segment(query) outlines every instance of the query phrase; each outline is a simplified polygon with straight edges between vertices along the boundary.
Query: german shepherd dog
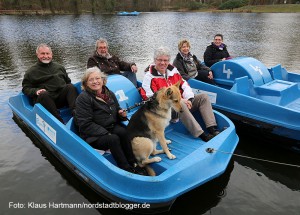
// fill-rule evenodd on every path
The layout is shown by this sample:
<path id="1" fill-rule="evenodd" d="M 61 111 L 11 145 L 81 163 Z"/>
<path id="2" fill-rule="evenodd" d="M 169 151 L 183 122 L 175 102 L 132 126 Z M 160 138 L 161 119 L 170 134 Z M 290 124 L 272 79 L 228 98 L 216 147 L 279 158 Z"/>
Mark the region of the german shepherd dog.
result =
<path id="1" fill-rule="evenodd" d="M 163 153 L 167 155 L 169 159 L 174 159 L 177 157 L 171 153 L 167 145 L 172 142 L 170 140 L 166 140 L 164 130 L 168 125 L 171 118 L 171 114 L 172 108 L 177 112 L 181 111 L 182 109 L 180 104 L 181 96 L 179 89 L 180 82 L 174 85 L 169 87 L 165 87 L 156 92 L 151 99 L 147 102 L 138 110 L 134 113 L 129 122 L 127 129 L 130 143 L 131 142 L 134 155 L 137 160 L 139 167 L 145 167 L 149 176 L 155 176 L 154 170 L 147 165 L 154 162 L 160 162 L 161 158 L 157 156 L 152 158 L 149 158 L 150 155 L 155 155 Z M 162 150 L 157 150 L 156 147 L 157 141 L 159 141 L 162 148 Z"/>

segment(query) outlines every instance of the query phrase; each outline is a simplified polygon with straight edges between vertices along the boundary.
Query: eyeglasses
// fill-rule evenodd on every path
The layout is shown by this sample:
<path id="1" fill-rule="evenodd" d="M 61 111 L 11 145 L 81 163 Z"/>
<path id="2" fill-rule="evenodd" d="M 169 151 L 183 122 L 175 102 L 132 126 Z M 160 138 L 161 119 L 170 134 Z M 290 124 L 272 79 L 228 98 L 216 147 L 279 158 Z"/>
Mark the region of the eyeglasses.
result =
<path id="1" fill-rule="evenodd" d="M 167 59 L 155 59 L 160 63 L 168 63 L 169 61 L 169 59 L 165 60 Z"/>
<path id="2" fill-rule="evenodd" d="M 105 79 L 102 77 L 96 77 L 94 78 L 88 79 L 89 84 L 90 83 L 93 83 L 95 80 L 97 82 L 101 80 L 99 79 Z"/>
<path id="3" fill-rule="evenodd" d="M 103 50 L 107 49 L 107 46 L 100 46 L 96 49 Z"/>

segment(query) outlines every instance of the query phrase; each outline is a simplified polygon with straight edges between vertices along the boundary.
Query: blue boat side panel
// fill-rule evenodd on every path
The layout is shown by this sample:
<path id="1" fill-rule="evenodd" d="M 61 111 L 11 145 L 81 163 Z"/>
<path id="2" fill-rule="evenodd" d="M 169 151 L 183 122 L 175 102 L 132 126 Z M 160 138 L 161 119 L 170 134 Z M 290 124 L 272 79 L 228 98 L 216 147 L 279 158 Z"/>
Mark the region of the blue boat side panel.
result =
<path id="1" fill-rule="evenodd" d="M 269 71 L 267 67 L 259 61 L 253 58 L 247 57 L 240 57 L 229 60 L 221 61 L 213 65 L 211 68 L 213 70 L 216 83 L 233 86 L 235 79 L 240 77 L 247 76 L 252 80 L 255 86 L 259 86 L 269 82 L 273 80 Z"/>

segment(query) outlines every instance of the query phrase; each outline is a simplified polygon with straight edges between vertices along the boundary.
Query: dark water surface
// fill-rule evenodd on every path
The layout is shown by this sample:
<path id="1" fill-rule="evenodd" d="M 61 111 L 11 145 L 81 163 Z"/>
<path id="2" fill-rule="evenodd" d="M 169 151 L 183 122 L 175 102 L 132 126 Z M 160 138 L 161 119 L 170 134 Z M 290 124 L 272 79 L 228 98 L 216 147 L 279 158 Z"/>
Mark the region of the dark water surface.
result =
<path id="1" fill-rule="evenodd" d="M 12 117 L 12 113 L 7 104 L 8 98 L 18 93 L 21 88 L 21 82 L 25 71 L 36 61 L 35 52 L 36 46 L 42 42 L 49 43 L 53 47 L 54 59 L 65 66 L 73 82 L 79 81 L 84 70 L 88 56 L 93 52 L 95 40 L 102 36 L 110 42 L 110 51 L 125 60 L 136 62 L 139 69 L 138 76 L 140 80 L 143 76 L 143 70 L 153 59 L 153 50 L 162 45 L 170 47 L 174 57 L 177 52 L 177 41 L 182 38 L 188 38 L 191 42 L 192 47 L 191 51 L 201 59 L 204 51 L 215 33 L 223 33 L 230 53 L 234 56 L 250 56 L 258 59 L 269 67 L 279 63 L 290 71 L 300 72 L 300 24 L 299 26 L 300 14 L 250 14 L 228 13 L 221 14 L 207 13 L 146 13 L 136 17 L 120 17 L 112 15 L 52 16 L 0 16 L 0 133 L 0 214 L 62 214 L 66 215 L 85 214 L 120 214 L 125 212 L 115 209 L 102 210 L 90 209 L 21 209 L 21 204 L 35 203 L 37 207 L 48 207 L 48 203 L 95 203 L 104 201 L 80 183 L 43 149 L 37 141 L 15 123 Z M 283 165 L 234 156 L 225 174 L 209 183 L 178 198 L 169 214 L 300 214 L 300 155 L 277 147 L 261 136 L 256 136 L 250 129 L 239 133 L 240 141 L 236 153 L 241 155 L 297 165 L 298 167 Z M 270 142 L 276 143 L 276 139 Z"/>

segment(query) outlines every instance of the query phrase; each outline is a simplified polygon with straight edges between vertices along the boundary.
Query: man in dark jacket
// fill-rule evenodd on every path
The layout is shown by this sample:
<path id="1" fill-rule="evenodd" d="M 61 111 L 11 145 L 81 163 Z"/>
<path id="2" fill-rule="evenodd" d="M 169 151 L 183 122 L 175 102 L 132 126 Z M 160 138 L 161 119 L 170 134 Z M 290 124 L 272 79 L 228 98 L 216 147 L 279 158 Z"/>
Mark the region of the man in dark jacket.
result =
<path id="1" fill-rule="evenodd" d="M 210 44 L 212 45 L 207 46 L 206 50 L 204 53 L 204 61 L 206 65 L 206 66 L 210 67 L 215 63 L 219 62 L 220 61 L 226 60 L 231 58 L 226 46 L 223 42 L 223 35 L 221 34 L 216 34 L 214 37 L 214 41 Z"/>
<path id="2" fill-rule="evenodd" d="M 51 49 L 48 45 L 44 44 L 40 44 L 36 49 L 36 53 L 38 60 L 38 62 L 26 71 L 24 77 L 22 84 L 23 89 L 22 90 L 24 94 L 32 98 L 34 104 L 39 103 L 44 106 L 47 110 L 63 123 L 63 120 L 60 115 L 57 109 L 65 106 L 69 106 L 73 111 L 75 107 L 75 101 L 77 96 L 77 92 L 75 87 L 71 84 L 71 80 L 68 75 L 64 67 L 61 65 L 52 61 L 53 54 Z"/>
<path id="3" fill-rule="evenodd" d="M 135 63 L 128 63 L 124 61 L 121 61 L 117 56 L 113 55 L 111 55 L 108 51 L 108 43 L 106 39 L 104 39 L 100 38 L 100 39 L 96 41 L 95 50 L 94 54 L 88 60 L 87 64 L 87 68 L 95 67 L 96 66 L 97 67 L 103 72 L 108 75 L 116 74 L 120 74 L 124 76 L 130 80 L 136 87 L 137 85 L 137 81 L 136 77 L 137 67 Z"/>

